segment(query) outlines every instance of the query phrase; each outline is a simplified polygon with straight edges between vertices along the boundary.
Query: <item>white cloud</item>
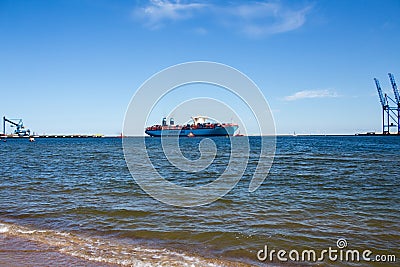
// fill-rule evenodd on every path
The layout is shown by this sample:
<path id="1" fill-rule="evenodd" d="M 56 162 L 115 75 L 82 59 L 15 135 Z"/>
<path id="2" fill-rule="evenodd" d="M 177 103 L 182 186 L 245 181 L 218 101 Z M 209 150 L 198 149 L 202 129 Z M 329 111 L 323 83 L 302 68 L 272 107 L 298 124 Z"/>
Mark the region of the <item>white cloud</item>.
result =
<path id="1" fill-rule="evenodd" d="M 215 23 L 220 26 L 251 36 L 263 36 L 291 31 L 300 28 L 306 21 L 306 16 L 311 8 L 311 6 L 306 6 L 299 9 L 293 9 L 285 6 L 280 2 L 271 1 L 251 2 L 244 4 L 232 4 L 220 5 L 209 3 L 206 4 L 197 2 L 164 0 L 152 0 L 146 6 L 136 9 L 134 13 L 135 17 L 141 19 L 147 27 L 155 29 L 174 21 L 186 20 L 195 18 L 202 15 L 200 11 L 206 10 L 207 22 Z M 197 27 L 204 28 L 204 25 L 197 25 Z"/>
<path id="2" fill-rule="evenodd" d="M 193 16 L 193 12 L 202 9 L 207 5 L 199 3 L 182 3 L 179 1 L 157 0 L 151 0 L 147 6 L 136 9 L 133 15 L 141 19 L 145 22 L 145 25 L 151 28 L 158 28 L 168 21 L 174 21 L 187 19 Z"/>
<path id="3" fill-rule="evenodd" d="M 321 98 L 338 97 L 339 95 L 335 92 L 328 90 L 324 89 L 326 90 L 305 90 L 297 92 L 295 94 L 288 96 L 287 95 L 284 99 L 287 101 L 291 101 L 308 98 Z"/>
<path id="4" fill-rule="evenodd" d="M 306 21 L 306 16 L 311 7 L 308 6 L 298 10 L 293 10 L 288 8 L 277 2 L 257 2 L 259 3 L 254 3 L 235 6 L 229 8 L 230 12 L 229 11 L 230 16 L 225 16 L 225 19 L 228 20 L 226 24 L 236 28 L 240 32 L 250 36 L 262 36 L 286 32 L 300 28 Z"/>

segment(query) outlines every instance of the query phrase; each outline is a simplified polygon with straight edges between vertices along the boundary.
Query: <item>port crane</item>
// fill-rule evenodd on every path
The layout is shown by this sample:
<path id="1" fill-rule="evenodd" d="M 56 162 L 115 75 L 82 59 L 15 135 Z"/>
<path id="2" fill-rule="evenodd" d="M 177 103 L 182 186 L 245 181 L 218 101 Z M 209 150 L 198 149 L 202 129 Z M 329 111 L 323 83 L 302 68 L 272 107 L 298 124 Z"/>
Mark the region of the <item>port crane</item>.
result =
<path id="1" fill-rule="evenodd" d="M 3 135 L 6 136 L 6 123 L 8 123 L 12 126 L 10 127 L 15 127 L 14 134 L 15 134 L 22 137 L 23 136 L 30 136 L 30 130 L 25 128 L 25 127 L 23 124 L 23 123 L 22 119 L 7 119 L 4 115 L 3 118 Z"/>
<path id="2" fill-rule="evenodd" d="M 397 124 L 398 128 L 397 130 L 397 134 L 400 134 L 400 94 L 395 81 L 394 76 L 392 73 L 388 73 L 392 87 L 394 94 L 397 106 Z"/>
<path id="3" fill-rule="evenodd" d="M 400 134 L 400 95 L 393 74 L 388 73 L 394 94 L 396 100 L 394 100 L 388 95 L 383 93 L 378 79 L 374 78 L 375 84 L 377 89 L 381 104 L 382 108 L 382 133 L 385 135 L 390 133 L 390 127 L 397 127 L 397 134 Z M 391 105 L 394 104 L 394 106 Z"/>
<path id="4" fill-rule="evenodd" d="M 388 73 L 392 87 L 395 97 L 395 98 L 397 102 L 397 104 L 400 104 L 400 95 L 395 81 L 394 76 L 392 73 Z"/>

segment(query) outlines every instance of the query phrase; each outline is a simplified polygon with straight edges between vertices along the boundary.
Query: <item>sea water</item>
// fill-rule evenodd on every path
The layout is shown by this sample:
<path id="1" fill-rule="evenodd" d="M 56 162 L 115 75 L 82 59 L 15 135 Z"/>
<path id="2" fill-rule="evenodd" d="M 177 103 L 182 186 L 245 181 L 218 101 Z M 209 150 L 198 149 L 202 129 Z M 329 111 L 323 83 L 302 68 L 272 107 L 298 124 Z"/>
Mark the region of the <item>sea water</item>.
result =
<path id="1" fill-rule="evenodd" d="M 275 158 L 267 178 L 255 192 L 249 192 L 248 187 L 258 160 L 260 137 L 250 137 L 251 148 L 248 166 L 242 178 L 233 190 L 219 200 L 204 206 L 187 208 L 171 206 L 155 200 L 140 188 L 129 172 L 124 157 L 121 138 L 52 139 L 38 138 L 35 143 L 24 139 L 11 139 L 0 143 L 0 235 L 33 241 L 50 247 L 58 252 L 88 260 L 94 264 L 115 264 L 131 266 L 197 266 L 284 265 L 295 266 L 319 262 L 283 261 L 276 258 L 260 260 L 257 254 L 265 248 L 285 251 L 313 249 L 317 252 L 331 247 L 338 250 L 338 239 L 347 241 L 343 249 L 371 250 L 374 255 L 396 255 L 398 264 L 400 241 L 400 137 L 320 136 L 277 137 Z M 196 186 L 209 183 L 224 171 L 230 154 L 229 138 L 215 137 L 213 141 L 218 151 L 211 167 L 202 172 L 184 172 L 169 168 L 158 138 L 147 138 L 146 143 L 152 162 L 168 180 L 186 186 Z M 189 158 L 198 158 L 200 138 L 186 138 L 180 142 L 182 154 Z M 374 262 L 334 261 L 324 258 L 322 265 L 380 265 Z M 57 265 L 68 265 L 63 258 Z"/>

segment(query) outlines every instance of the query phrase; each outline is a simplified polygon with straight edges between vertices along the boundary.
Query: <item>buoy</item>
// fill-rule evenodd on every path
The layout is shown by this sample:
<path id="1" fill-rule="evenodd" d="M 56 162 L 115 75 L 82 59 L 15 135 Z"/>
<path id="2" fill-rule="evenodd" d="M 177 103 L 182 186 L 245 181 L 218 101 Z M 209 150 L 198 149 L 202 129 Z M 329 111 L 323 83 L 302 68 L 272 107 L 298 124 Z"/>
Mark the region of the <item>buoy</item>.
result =
<path id="1" fill-rule="evenodd" d="M 186 136 L 190 137 L 194 137 L 195 135 L 191 132 Z"/>

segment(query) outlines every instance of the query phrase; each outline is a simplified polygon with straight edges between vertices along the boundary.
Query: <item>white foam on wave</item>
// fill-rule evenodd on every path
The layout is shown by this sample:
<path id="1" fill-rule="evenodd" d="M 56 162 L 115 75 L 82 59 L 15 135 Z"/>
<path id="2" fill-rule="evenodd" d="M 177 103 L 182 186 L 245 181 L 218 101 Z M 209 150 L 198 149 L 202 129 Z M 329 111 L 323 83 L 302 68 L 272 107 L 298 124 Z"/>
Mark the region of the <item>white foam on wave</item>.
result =
<path id="1" fill-rule="evenodd" d="M 5 233 L 9 232 L 9 227 L 7 225 L 3 224 L 0 223 L 0 233 Z"/>
<path id="2" fill-rule="evenodd" d="M 79 238 L 79 241 L 76 238 L 72 241 L 76 244 L 72 246 L 67 246 L 59 249 L 64 253 L 74 256 L 80 257 L 90 261 L 104 262 L 124 266 L 150 267 L 157 266 L 206 266 L 215 267 L 221 265 L 200 257 L 188 255 L 182 252 L 173 251 L 163 248 L 150 248 L 137 245 L 118 244 L 117 242 L 86 238 Z M 80 243 L 79 250 L 76 245 Z"/>
<path id="3" fill-rule="evenodd" d="M 90 261 L 121 265 L 122 266 L 150 267 L 157 266 L 207 266 L 212 267 L 232 265 L 224 261 L 219 260 L 207 259 L 200 256 L 190 254 L 186 252 L 172 250 L 165 248 L 157 248 L 139 245 L 121 243 L 121 241 L 116 239 L 94 238 L 93 237 L 77 235 L 73 233 L 58 231 L 37 229 L 13 224 L 0 223 L 0 233 L 17 236 L 49 245 L 55 248 L 60 252 L 69 255 L 82 258 Z"/>
<path id="4" fill-rule="evenodd" d="M 55 232 L 55 234 L 66 237 L 70 235 L 70 233 L 66 232 Z"/>
<path id="5" fill-rule="evenodd" d="M 27 230 L 17 229 L 16 232 L 24 234 L 32 234 L 36 232 L 36 230 Z"/>

